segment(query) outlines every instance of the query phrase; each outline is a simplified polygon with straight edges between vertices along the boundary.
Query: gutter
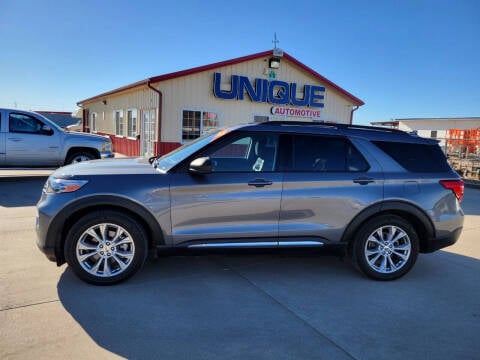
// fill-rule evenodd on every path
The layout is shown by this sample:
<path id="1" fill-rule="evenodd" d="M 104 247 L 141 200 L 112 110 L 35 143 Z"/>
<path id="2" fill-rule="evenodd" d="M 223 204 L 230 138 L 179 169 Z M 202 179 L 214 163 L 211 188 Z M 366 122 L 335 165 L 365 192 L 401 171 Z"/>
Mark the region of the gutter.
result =
<path id="1" fill-rule="evenodd" d="M 158 120 L 158 125 L 157 140 L 159 144 L 161 141 L 162 121 L 162 105 L 163 95 L 161 91 L 151 86 L 151 79 L 147 79 L 147 86 L 159 95 L 158 110 L 157 118 Z"/>
<path id="2" fill-rule="evenodd" d="M 360 105 L 356 105 L 358 106 L 352 107 L 350 118 L 350 125 L 352 125 L 353 121 L 353 115 L 354 111 L 358 110 L 359 106 Z"/>

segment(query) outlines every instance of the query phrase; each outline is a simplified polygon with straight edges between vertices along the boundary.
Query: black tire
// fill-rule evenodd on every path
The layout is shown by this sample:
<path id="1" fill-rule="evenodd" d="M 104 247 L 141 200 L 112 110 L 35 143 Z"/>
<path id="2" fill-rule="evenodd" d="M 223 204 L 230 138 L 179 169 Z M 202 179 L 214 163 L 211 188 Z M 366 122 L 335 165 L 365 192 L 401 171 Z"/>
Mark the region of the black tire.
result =
<path id="1" fill-rule="evenodd" d="M 411 270 L 417 259 L 419 250 L 419 242 L 417 233 L 411 224 L 401 217 L 394 215 L 383 215 L 368 221 L 362 225 L 354 239 L 352 255 L 354 263 L 362 273 L 371 278 L 377 280 L 393 280 L 401 277 Z M 388 241 L 389 238 L 395 241 Z"/>
<path id="2" fill-rule="evenodd" d="M 89 283 L 97 285 L 111 285 L 126 280 L 142 268 L 147 256 L 147 236 L 142 226 L 130 216 L 118 211 L 106 210 L 89 213 L 78 220 L 69 231 L 65 243 L 64 252 L 66 261 L 79 278 Z"/>
<path id="3" fill-rule="evenodd" d="M 66 165 L 70 164 L 84 161 L 93 160 L 97 158 L 92 152 L 83 150 L 84 151 L 75 151 L 70 154 L 67 158 L 65 162 Z"/>

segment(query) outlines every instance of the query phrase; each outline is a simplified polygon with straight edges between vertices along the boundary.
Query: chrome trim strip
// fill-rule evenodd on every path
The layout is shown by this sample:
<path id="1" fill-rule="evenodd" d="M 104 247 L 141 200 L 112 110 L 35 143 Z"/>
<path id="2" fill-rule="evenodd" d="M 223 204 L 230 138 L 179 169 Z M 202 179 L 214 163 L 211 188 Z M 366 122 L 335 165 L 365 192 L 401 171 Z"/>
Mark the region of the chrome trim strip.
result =
<path id="1" fill-rule="evenodd" d="M 235 248 L 258 247 L 273 247 L 277 246 L 277 242 L 241 242 L 237 243 L 208 243 L 194 244 L 188 245 L 188 248 Z"/>
<path id="2" fill-rule="evenodd" d="M 298 247 L 307 246 L 305 247 L 312 246 L 323 246 L 324 244 L 323 242 L 319 241 L 279 241 L 279 246 L 282 247 Z"/>

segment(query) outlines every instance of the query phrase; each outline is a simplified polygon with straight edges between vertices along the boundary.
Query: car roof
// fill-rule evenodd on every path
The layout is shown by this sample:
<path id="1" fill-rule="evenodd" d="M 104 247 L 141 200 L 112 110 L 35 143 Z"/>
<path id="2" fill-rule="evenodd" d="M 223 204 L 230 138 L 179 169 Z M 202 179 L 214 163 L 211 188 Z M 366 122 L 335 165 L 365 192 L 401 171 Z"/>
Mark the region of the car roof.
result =
<path id="1" fill-rule="evenodd" d="M 358 137 L 367 139 L 373 141 L 386 141 L 431 144 L 437 144 L 439 140 L 419 137 L 416 133 L 409 133 L 401 130 L 388 128 L 348 124 L 340 124 L 328 122 L 314 122 L 292 121 L 269 121 L 265 122 L 245 125 L 235 128 L 239 130 L 261 131 L 287 133 L 306 134 L 333 135 L 351 137 Z"/>

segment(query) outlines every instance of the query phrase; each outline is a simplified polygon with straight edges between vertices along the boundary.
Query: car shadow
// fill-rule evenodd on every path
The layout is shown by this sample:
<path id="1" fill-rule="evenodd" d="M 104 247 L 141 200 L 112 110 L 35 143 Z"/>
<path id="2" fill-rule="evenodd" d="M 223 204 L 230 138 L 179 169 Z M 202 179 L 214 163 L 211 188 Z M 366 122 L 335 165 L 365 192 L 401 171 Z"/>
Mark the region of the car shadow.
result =
<path id="1" fill-rule="evenodd" d="M 47 177 L 39 176 L 34 177 L 22 178 L 14 178 L 0 177 L 0 206 L 9 207 L 16 207 L 35 206 L 39 199 Z"/>
<path id="2" fill-rule="evenodd" d="M 382 357 L 382 351 L 391 347 L 399 358 L 419 358 L 423 354 L 418 347 L 401 345 L 416 340 L 420 329 L 431 358 L 473 358 L 477 341 L 475 331 L 480 330 L 478 324 L 480 295 L 478 286 L 472 286 L 474 274 L 480 273 L 480 260 L 441 251 L 434 254 L 420 256 L 414 269 L 402 279 L 394 282 L 377 282 L 366 279 L 336 257 L 330 256 L 286 254 L 218 254 L 198 256 L 163 256 L 153 263 L 148 263 L 143 270 L 128 281 L 116 286 L 99 287 L 83 283 L 67 268 L 58 282 L 58 295 L 63 306 L 97 344 L 107 350 L 126 358 L 225 359 L 349 358 L 365 357 L 364 349 L 370 349 L 370 357 Z M 455 345 L 453 350 L 442 348 L 444 338 Z M 426 326 L 434 321 L 440 322 L 437 326 Z M 391 336 L 392 331 L 403 336 Z"/>

